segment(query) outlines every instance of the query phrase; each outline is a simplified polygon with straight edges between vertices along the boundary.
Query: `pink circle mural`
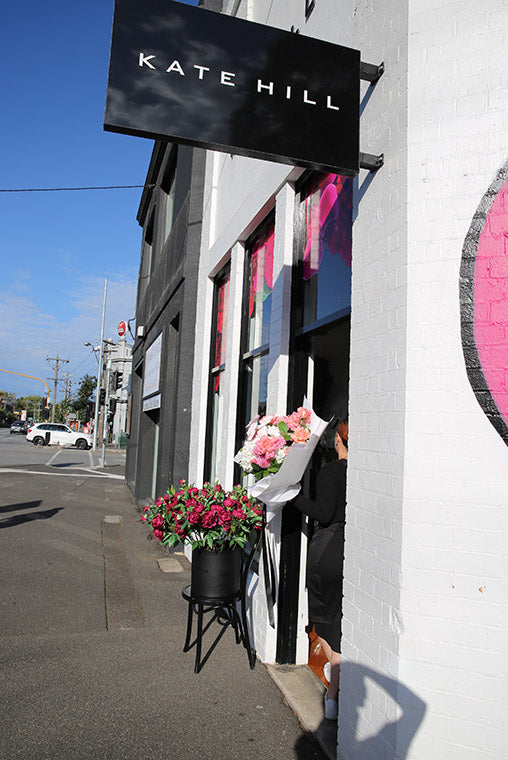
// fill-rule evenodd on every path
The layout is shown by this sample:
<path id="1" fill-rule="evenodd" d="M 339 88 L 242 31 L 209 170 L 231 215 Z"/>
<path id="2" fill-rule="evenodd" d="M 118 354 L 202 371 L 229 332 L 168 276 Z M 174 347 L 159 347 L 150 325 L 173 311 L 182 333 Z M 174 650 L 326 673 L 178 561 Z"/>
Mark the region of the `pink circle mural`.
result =
<path id="1" fill-rule="evenodd" d="M 508 162 L 498 173 L 495 180 L 485 194 L 475 214 L 463 247 L 460 286 L 462 341 L 469 381 L 480 405 L 494 427 L 508 445 Z"/>

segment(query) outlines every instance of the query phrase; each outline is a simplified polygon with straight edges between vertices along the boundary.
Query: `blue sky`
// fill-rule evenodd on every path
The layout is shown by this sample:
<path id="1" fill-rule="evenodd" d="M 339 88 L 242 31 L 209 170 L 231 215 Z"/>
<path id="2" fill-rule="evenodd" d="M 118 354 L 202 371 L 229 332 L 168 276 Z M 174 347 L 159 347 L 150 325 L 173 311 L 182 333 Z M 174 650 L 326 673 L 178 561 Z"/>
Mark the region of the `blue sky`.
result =
<path id="1" fill-rule="evenodd" d="M 52 192 L 0 192 L 0 337 L 2 348 L 0 368 L 48 379 L 54 373 L 46 357 L 59 356 L 70 361 L 62 371 L 69 371 L 74 391 L 84 373 L 97 373 L 96 358 L 83 342 L 99 343 L 104 281 L 108 277 L 108 292 L 105 337 L 116 337 L 117 322 L 134 317 L 136 287 L 142 232 L 135 220 L 142 189 L 119 190 Z M 2 117 L 0 121 L 0 189 L 140 185 L 144 183 L 154 141 L 104 132 L 103 121 L 114 0 L 87 0 L 86 4 L 63 0 L 18 0 L 2 7 L 1 58 Z M 21 395 L 43 394 L 44 384 L 0 371 L 0 388 Z"/>

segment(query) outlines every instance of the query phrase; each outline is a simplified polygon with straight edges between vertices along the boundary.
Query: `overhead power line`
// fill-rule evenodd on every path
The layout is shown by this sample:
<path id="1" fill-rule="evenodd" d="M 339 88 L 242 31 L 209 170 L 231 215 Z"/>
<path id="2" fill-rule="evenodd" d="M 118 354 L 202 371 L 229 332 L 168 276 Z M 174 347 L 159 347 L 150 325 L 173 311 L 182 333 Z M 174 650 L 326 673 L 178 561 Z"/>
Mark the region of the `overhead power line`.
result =
<path id="1" fill-rule="evenodd" d="M 77 187 L 66 187 L 44 188 L 20 188 L 0 189 L 0 192 L 5 193 L 38 192 L 57 192 L 76 191 L 99 190 L 131 189 L 142 188 L 146 185 L 120 185 L 118 186 L 99 186 Z M 152 187 L 155 185 L 150 185 L 146 187 Z"/>

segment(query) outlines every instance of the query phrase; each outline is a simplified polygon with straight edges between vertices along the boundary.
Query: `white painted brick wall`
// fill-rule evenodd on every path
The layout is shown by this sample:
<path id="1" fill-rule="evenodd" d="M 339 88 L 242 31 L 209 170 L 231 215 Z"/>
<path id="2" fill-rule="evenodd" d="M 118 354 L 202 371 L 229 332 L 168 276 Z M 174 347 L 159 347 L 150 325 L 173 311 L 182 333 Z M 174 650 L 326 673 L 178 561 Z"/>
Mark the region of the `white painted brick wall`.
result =
<path id="1" fill-rule="evenodd" d="M 393 645 L 395 657 L 385 671 L 413 690 L 426 705 L 426 716 L 405 757 L 506 757 L 507 735 L 501 716 L 506 707 L 508 660 L 506 656 L 507 590 L 506 449 L 476 403 L 466 377 L 460 341 L 458 297 L 458 276 L 462 245 L 474 211 L 506 154 L 506 100 L 499 86 L 506 40 L 506 6 L 496 2 L 483 4 L 430 2 L 411 5 L 408 93 L 409 97 L 408 233 L 407 270 L 404 250 L 391 247 L 383 253 L 400 266 L 395 282 L 402 287 L 398 307 L 394 303 L 394 291 L 383 294 L 389 270 L 362 263 L 370 260 L 369 236 L 363 201 L 355 229 L 353 256 L 353 328 L 351 414 L 351 456 L 349 477 L 344 636 L 344 660 L 380 668 L 382 655 L 389 652 L 388 628 L 401 628 Z M 339 741 L 340 756 L 352 758 L 369 745 L 378 757 L 398 757 L 404 738 L 386 744 L 372 732 L 380 711 L 370 694 L 360 710 L 348 708 L 359 689 L 354 670 L 345 669 L 352 676 L 343 682 Z M 365 196 L 382 207 L 376 216 L 383 219 L 390 188 L 390 147 L 383 149 L 388 161 Z M 396 583 L 397 547 L 402 539 L 400 562 L 401 597 L 396 610 L 397 588 L 385 582 L 391 573 Z M 365 534 L 374 525 L 380 543 L 366 556 Z M 397 351 L 397 329 L 403 326 L 407 317 L 407 350 Z M 380 432 L 386 432 L 387 449 L 397 451 L 383 463 Z M 404 466 L 403 497 L 393 476 L 401 462 Z M 384 87 L 392 88 L 391 67 L 387 65 Z M 384 613 L 376 614 L 371 595 L 384 605 Z M 382 514 L 391 516 L 391 527 L 379 523 L 382 502 Z M 396 395 L 401 382 L 408 387 L 405 398 Z M 382 617 L 391 610 L 394 616 L 390 627 Z M 398 316 L 392 324 L 386 315 L 395 310 Z M 398 430 L 404 403 L 403 430 Z M 376 273 L 378 280 L 369 284 L 369 275 Z M 356 587 L 359 575 L 363 593 Z"/>
<path id="2" fill-rule="evenodd" d="M 413 744 L 413 753 L 466 758 L 506 758 L 508 735 L 506 723 L 508 663 L 505 641 L 508 612 L 506 494 L 508 490 L 507 449 L 482 412 L 467 381 L 461 347 L 458 301 L 458 280 L 462 246 L 477 205 L 507 156 L 507 115 L 506 84 L 501 88 L 508 16 L 506 4 L 495 1 L 480 4 L 435 1 L 420 11 L 417 3 L 410 20 L 411 36 L 409 78 L 408 355 L 402 602 L 405 631 L 401 639 L 400 677 L 419 684 L 420 695 L 427 703 L 427 717 Z"/>
<path id="3" fill-rule="evenodd" d="M 506 63 L 508 7 L 503 0 L 411 0 L 343 0 L 319 0 L 308 22 L 303 19 L 303 4 L 288 0 L 250 0 L 240 6 L 239 16 L 287 29 L 293 24 L 303 33 L 360 49 L 364 62 L 385 62 L 386 73 L 374 89 L 362 83 L 361 151 L 385 154 L 385 167 L 374 176 L 362 171 L 356 184 L 353 266 L 350 427 L 341 696 L 338 755 L 346 760 L 369 756 L 381 760 L 426 760 L 430 757 L 466 760 L 506 758 L 508 739 L 506 721 L 508 668 L 507 539 L 508 450 L 479 408 L 467 379 L 460 339 L 458 280 L 462 246 L 475 209 L 507 154 Z M 223 156 L 216 165 L 208 247 L 203 251 L 205 271 L 212 273 L 231 246 L 247 237 L 272 206 L 289 173 L 287 167 Z M 253 601 L 253 624 L 261 657 L 271 659 L 275 637 L 266 627 L 266 610 L 258 588 Z M 284 324 L 284 312 L 274 308 L 275 325 Z M 280 384 L 270 388 L 279 402 Z"/>

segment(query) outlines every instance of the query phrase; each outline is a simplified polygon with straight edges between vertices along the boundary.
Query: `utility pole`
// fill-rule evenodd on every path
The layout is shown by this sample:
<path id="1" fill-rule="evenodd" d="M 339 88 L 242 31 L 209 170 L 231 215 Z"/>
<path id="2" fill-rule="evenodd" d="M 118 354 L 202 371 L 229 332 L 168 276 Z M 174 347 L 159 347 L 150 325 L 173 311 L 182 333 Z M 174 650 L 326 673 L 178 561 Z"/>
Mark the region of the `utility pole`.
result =
<path id="1" fill-rule="evenodd" d="M 107 363 L 105 385 L 105 404 L 102 419 L 102 446 L 100 466 L 104 468 L 106 463 L 105 460 L 105 453 L 108 431 L 107 426 L 109 405 L 110 385 L 110 379 L 112 362 L 111 358 L 108 358 Z"/>
<path id="2" fill-rule="evenodd" d="M 65 381 L 64 402 L 67 403 L 71 401 L 72 397 L 72 381 L 70 377 L 68 372 L 67 372 L 65 377 Z"/>
<path id="3" fill-rule="evenodd" d="M 96 390 L 95 415 L 94 420 L 93 443 L 93 451 L 97 449 L 99 420 L 99 409 L 100 389 L 102 384 L 103 360 L 103 351 L 104 329 L 107 293 L 107 285 L 108 281 L 106 277 L 104 285 L 103 304 L 102 313 L 101 330 L 99 356 Z"/>
<path id="4" fill-rule="evenodd" d="M 56 362 L 53 368 L 55 373 L 54 377 L 47 379 L 54 380 L 54 386 L 53 403 L 51 421 L 54 422 L 55 411 L 57 392 L 59 371 L 61 363 L 69 363 L 69 359 L 61 359 L 57 353 L 57 357 L 53 358 L 47 357 L 47 362 Z"/>

